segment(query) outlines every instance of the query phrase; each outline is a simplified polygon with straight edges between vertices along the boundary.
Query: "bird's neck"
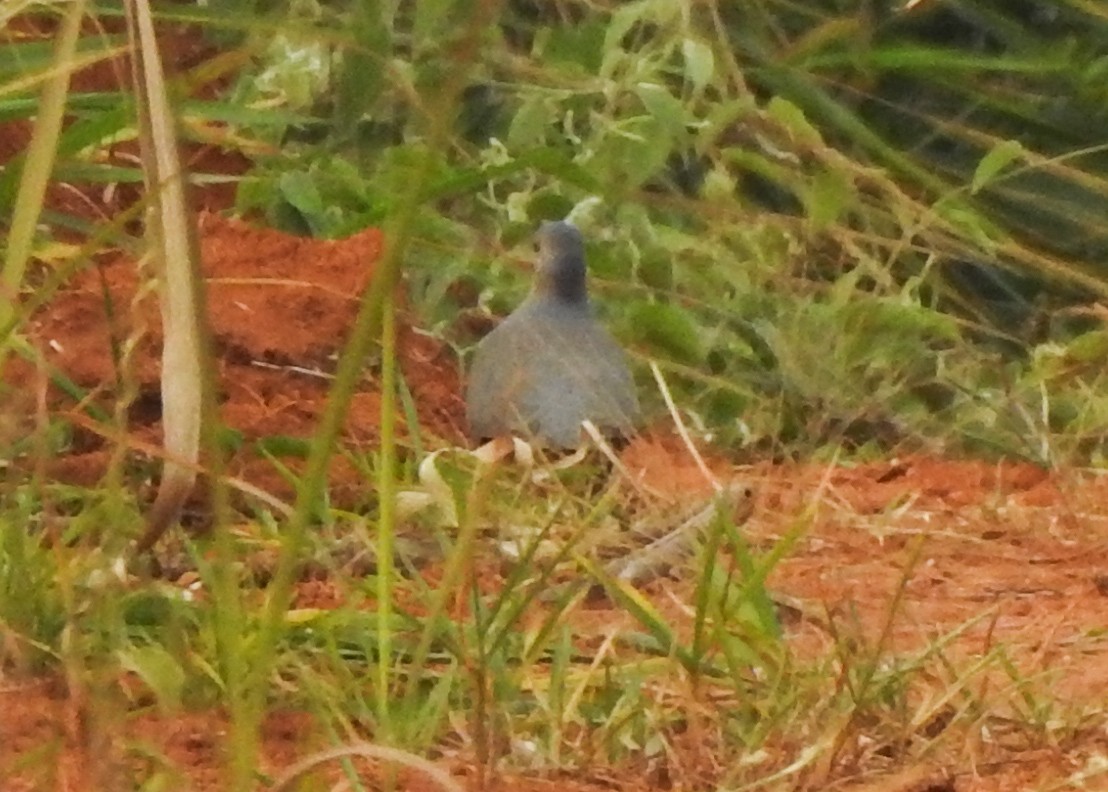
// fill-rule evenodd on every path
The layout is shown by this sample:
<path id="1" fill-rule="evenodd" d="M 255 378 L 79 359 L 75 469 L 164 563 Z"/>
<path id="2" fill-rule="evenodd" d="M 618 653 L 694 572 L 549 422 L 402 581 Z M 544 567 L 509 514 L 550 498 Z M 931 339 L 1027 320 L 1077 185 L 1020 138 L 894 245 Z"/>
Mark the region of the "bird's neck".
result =
<path id="1" fill-rule="evenodd" d="M 586 306 L 588 302 L 588 297 L 585 285 L 584 283 L 561 282 L 553 284 L 552 287 L 544 290 L 545 294 L 561 303 L 578 306 Z"/>
<path id="2" fill-rule="evenodd" d="M 586 306 L 588 301 L 584 259 L 561 260 L 557 266 L 547 268 L 545 272 L 541 271 L 535 283 L 534 290 L 537 295 L 551 297 L 562 303 Z"/>

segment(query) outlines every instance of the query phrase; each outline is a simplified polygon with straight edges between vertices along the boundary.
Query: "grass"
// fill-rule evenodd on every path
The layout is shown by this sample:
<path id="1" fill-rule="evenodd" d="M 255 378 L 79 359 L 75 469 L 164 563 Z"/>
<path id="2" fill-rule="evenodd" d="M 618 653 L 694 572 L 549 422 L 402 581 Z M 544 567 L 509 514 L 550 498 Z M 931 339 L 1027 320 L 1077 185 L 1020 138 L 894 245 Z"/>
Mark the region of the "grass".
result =
<path id="1" fill-rule="evenodd" d="M 458 314 L 504 313 L 524 289 L 513 260 L 539 219 L 572 215 L 586 231 L 596 291 L 618 336 L 665 374 L 678 413 L 696 436 L 753 458 L 871 459 L 922 448 L 1094 465 L 1104 434 L 1100 319 L 1082 305 L 1104 292 L 1094 212 L 1073 209 L 1103 190 L 1099 141 L 1051 116 L 1029 127 L 1045 96 L 1058 91 L 1067 114 L 1097 106 L 1091 74 L 1103 56 L 1102 20 L 1090 11 L 1085 60 L 1065 71 L 1049 55 L 1046 38 L 1016 12 L 983 14 L 977 30 L 1008 57 L 923 43 L 929 28 L 902 11 L 892 19 L 763 1 L 743 11 L 647 1 L 616 6 L 420 3 L 390 18 L 376 5 L 164 9 L 163 19 L 186 18 L 219 47 L 181 77 L 176 90 L 215 93 L 215 99 L 181 102 L 187 137 L 240 149 L 253 163 L 238 192 L 239 207 L 287 230 L 334 238 L 379 223 L 389 240 L 335 373 L 328 409 L 308 448 L 291 517 L 264 509 L 216 514 L 216 543 L 175 539 L 196 586 L 176 586 L 127 573 L 120 560 L 141 519 L 125 439 L 117 443 L 118 474 L 96 488 L 62 488 L 43 472 L 64 449 L 65 422 L 35 406 L 0 497 L 0 624 L 3 665 L 25 675 L 57 674 L 87 727 L 86 747 L 105 746 L 88 772 L 103 788 L 174 783 L 168 760 L 138 779 L 127 760 L 145 749 L 122 726 L 139 710 L 225 709 L 232 724 L 223 781 L 230 790 L 257 786 L 262 720 L 283 707 L 310 713 L 317 748 L 365 739 L 427 757 L 461 756 L 483 788 L 500 772 L 634 773 L 649 782 L 747 789 L 810 786 L 949 753 L 1009 711 L 1032 745 L 1079 726 L 997 649 L 969 663 L 946 652 L 972 621 L 906 655 L 889 637 L 903 606 L 895 595 L 877 637 L 839 613 L 816 619 L 834 650 L 805 660 L 786 641 L 768 578 L 812 528 L 822 494 L 774 541 L 757 543 L 721 514 L 656 589 L 612 575 L 604 560 L 627 552 L 630 525 L 645 514 L 665 520 L 674 509 L 597 464 L 513 474 L 428 438 L 422 453 L 398 440 L 394 289 L 405 271 L 411 310 L 448 343 L 468 347 Z M 110 144 L 135 137 L 120 93 L 61 91 L 59 77 L 80 63 L 63 38 L 53 55 L 8 26 L 0 117 L 27 118 L 32 86 L 51 99 L 34 144 L 0 176 L 0 197 L 12 218 L 5 250 L 7 290 L 49 301 L 24 283 L 27 255 L 57 246 L 53 234 L 82 223 L 41 213 L 45 174 L 91 186 L 138 180 L 133 164 L 104 157 Z M 331 508 L 325 482 L 348 403 L 376 341 L 382 344 L 381 446 L 356 460 L 375 492 L 363 514 Z M 339 604 L 296 607 L 309 558 Z M 4 300 L 8 349 L 22 349 L 27 312 Z M 1055 325 L 1031 330 L 1001 316 L 1006 309 L 1028 323 L 1057 305 L 1071 306 Z M 1043 228 L 1062 219 L 1091 254 L 1083 258 Z M 118 40 L 89 32 L 74 51 L 108 57 Z M 99 415 L 109 437 L 126 437 L 126 388 L 111 420 Z M 397 490 L 430 504 L 416 514 L 398 513 Z M 127 250 L 138 244 L 120 222 L 104 242 Z M 90 267 L 95 250 L 83 249 L 66 266 Z M 1081 9 L 1074 5 L 1056 23 L 1069 31 Z M 985 274 L 960 284 L 954 274 L 972 267 Z M 909 559 L 897 590 L 902 596 L 915 564 Z M 1009 682 L 979 694 L 999 670 Z M 986 280 L 1011 299 L 992 300 Z"/>

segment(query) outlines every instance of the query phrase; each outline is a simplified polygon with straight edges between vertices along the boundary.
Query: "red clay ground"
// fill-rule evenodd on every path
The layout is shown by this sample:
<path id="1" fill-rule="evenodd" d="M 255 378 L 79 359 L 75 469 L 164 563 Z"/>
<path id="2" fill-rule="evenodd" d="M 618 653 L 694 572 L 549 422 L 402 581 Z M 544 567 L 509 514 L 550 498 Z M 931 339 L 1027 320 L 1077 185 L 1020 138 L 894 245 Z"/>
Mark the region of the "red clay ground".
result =
<path id="1" fill-rule="evenodd" d="M 220 414 L 226 425 L 241 433 L 244 449 L 234 457 L 230 471 L 288 499 L 292 491 L 271 464 L 248 452 L 254 440 L 278 436 L 309 438 L 324 408 L 336 357 L 356 314 L 358 297 L 370 279 L 382 239 L 373 228 L 341 242 L 311 240 L 263 230 L 206 213 L 200 219 L 201 251 L 207 283 L 208 311 L 218 361 Z M 32 338 L 47 360 L 109 410 L 116 393 L 104 387 L 125 377 L 118 350 L 133 346 L 129 370 L 135 393 L 135 406 L 129 413 L 134 439 L 156 445 L 160 439 L 159 362 L 161 335 L 156 296 L 149 288 L 136 306 L 137 264 L 121 254 L 75 276 L 31 321 Z M 464 413 L 455 356 L 439 343 L 404 326 L 400 335 L 400 367 L 418 408 L 420 432 L 429 438 L 462 439 Z M 95 483 L 103 473 L 111 456 L 111 442 L 84 431 L 76 440 L 79 451 L 58 460 L 54 474 L 77 483 Z M 369 376 L 351 404 L 345 440 L 354 447 L 376 444 L 380 394 Z M 333 494 L 341 505 L 356 501 L 365 485 L 364 476 L 337 460 L 332 478 Z M 30 367 L 20 367 L 8 379 L 35 379 Z M 295 470 L 299 459 L 286 460 Z"/>
<path id="2" fill-rule="evenodd" d="M 1002 644 L 1018 670 L 1056 700 L 1059 715 L 1073 725 L 1085 703 L 1098 705 L 1108 682 L 1108 655 L 1102 635 L 1108 618 L 1104 531 L 1108 515 L 1108 482 L 1096 474 L 1077 471 L 1051 473 L 1026 465 L 912 457 L 854 468 L 763 465 L 736 471 L 759 490 L 758 507 L 746 530 L 755 547 L 767 548 L 802 519 L 807 526 L 798 545 L 770 578 L 773 591 L 801 600 L 810 615 L 789 627 L 789 642 L 801 656 L 823 657 L 832 643 L 822 617 L 875 643 L 902 580 L 906 580 L 887 646 L 908 653 L 981 616 L 946 651 L 956 667 Z M 300 370 L 329 371 L 355 311 L 355 299 L 369 276 L 381 239 L 371 230 L 340 242 L 307 241 L 206 214 L 201 223 L 212 324 L 219 353 L 223 418 L 250 440 L 277 434 L 307 437 L 317 421 L 329 381 Z M 53 364 L 110 404 L 105 384 L 117 380 L 111 349 L 135 329 L 122 323 L 134 296 L 134 264 L 122 255 L 74 278 L 32 320 L 32 334 Z M 1090 724 L 1049 747 L 984 738 L 961 755 L 937 756 L 922 778 L 936 789 L 1010 789 L 1062 779 L 1108 748 L 1103 725 Z M 10 681 L 0 691 L 0 769 L 44 745 L 62 746 L 57 788 L 80 788 L 85 764 L 73 707 L 58 682 Z M 417 404 L 422 431 L 450 442 L 462 441 L 460 383 L 453 356 L 435 341 L 412 330 L 404 332 L 403 369 Z M 130 734 L 143 734 L 187 774 L 196 789 L 216 789 L 218 713 L 196 713 L 173 717 L 144 714 L 125 727 Z M 677 495 L 704 490 L 700 476 L 678 442 L 640 437 L 624 453 L 624 463 L 659 488 Z M 157 442 L 157 313 L 149 299 L 136 312 L 149 329 L 134 355 L 141 409 L 133 412 L 133 432 L 147 441 Z M 310 739 L 311 728 L 303 717 L 277 715 L 267 732 L 266 751 L 272 766 L 286 765 Z M 91 484 L 102 474 L 110 448 L 92 434 L 56 466 L 55 475 Z M 373 445 L 379 394 L 370 376 L 358 394 L 345 436 L 350 443 Z M 235 459 L 235 472 L 282 495 L 282 485 L 248 454 Z M 336 492 L 354 498 L 367 486 L 355 471 L 334 470 Z M 642 778 L 632 775 L 610 779 L 606 787 L 641 788 Z M 512 779 L 506 789 L 544 788 L 549 781 Z M 318 583 L 304 586 L 303 600 L 322 605 Z M 105 312 L 105 288 L 118 308 L 112 321 Z M 993 678 L 988 684 L 1012 687 L 1003 679 Z"/>

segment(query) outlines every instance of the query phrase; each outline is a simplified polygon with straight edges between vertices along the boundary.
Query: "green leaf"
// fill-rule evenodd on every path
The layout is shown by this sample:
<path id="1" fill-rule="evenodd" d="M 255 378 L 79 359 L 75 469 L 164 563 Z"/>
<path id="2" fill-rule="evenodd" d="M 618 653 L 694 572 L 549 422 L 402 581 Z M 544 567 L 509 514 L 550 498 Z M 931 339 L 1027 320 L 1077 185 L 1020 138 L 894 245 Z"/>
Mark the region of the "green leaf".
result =
<path id="1" fill-rule="evenodd" d="M 550 108 L 545 97 L 533 96 L 524 100 L 511 121 L 507 136 L 508 147 L 512 150 L 523 150 L 542 144 L 545 139 L 545 134 L 551 118 Z"/>
<path id="2" fill-rule="evenodd" d="M 628 3 L 621 6 L 612 14 L 611 21 L 605 34 L 604 45 L 605 52 L 622 48 L 622 42 L 624 38 L 634 25 L 648 14 L 653 4 L 651 0 L 640 0 L 636 2 Z"/>
<path id="3" fill-rule="evenodd" d="M 855 194 L 853 183 L 846 175 L 838 171 L 823 169 L 814 176 L 806 194 L 806 207 L 811 226 L 814 231 L 822 231 L 835 223 L 854 202 Z"/>
<path id="4" fill-rule="evenodd" d="M 1003 232 L 988 220 L 986 216 L 960 201 L 954 195 L 949 195 L 933 204 L 935 213 L 953 227 L 959 235 L 989 254 L 994 256 L 997 246 L 1004 238 Z"/>
<path id="5" fill-rule="evenodd" d="M 981 159 L 973 175 L 971 187 L 971 192 L 975 194 L 992 181 L 1000 171 L 1013 162 L 1024 158 L 1025 148 L 1016 140 L 1007 140 L 998 144 Z"/>
<path id="6" fill-rule="evenodd" d="M 685 63 L 685 77 L 698 93 L 706 87 L 713 77 L 715 68 L 714 54 L 710 46 L 703 42 L 696 39 L 686 38 L 682 43 L 682 52 Z"/>
<path id="7" fill-rule="evenodd" d="M 579 69 L 586 74 L 596 74 L 602 65 L 604 42 L 607 26 L 597 21 L 583 21 L 573 26 L 547 28 L 548 39 L 542 51 L 544 63 L 568 65 Z"/>
<path id="8" fill-rule="evenodd" d="M 700 191 L 700 197 L 707 201 L 720 204 L 726 201 L 734 200 L 737 181 L 722 165 L 713 168 L 705 174 Z"/>
<path id="9" fill-rule="evenodd" d="M 291 171 L 282 175 L 279 180 L 279 191 L 284 200 L 298 211 L 310 224 L 314 228 L 318 220 L 324 217 L 325 211 L 323 199 L 315 182 L 309 174 L 303 171 Z"/>
<path id="10" fill-rule="evenodd" d="M 284 128 L 296 124 L 303 125 L 319 120 L 317 116 L 303 112 L 297 112 L 278 107 L 255 107 L 223 102 L 191 100 L 183 104 L 183 115 L 186 119 L 225 123 L 237 126 L 261 128 Z M 361 98 L 365 101 L 367 96 L 363 78 Z M 126 117 L 126 111 L 121 109 L 119 115 Z M 107 118 L 112 118 L 116 113 L 109 113 Z"/>
<path id="11" fill-rule="evenodd" d="M 244 436 L 241 431 L 228 426 L 220 426 L 218 430 L 218 435 L 217 440 L 220 448 L 225 451 L 233 453 L 241 448 L 244 442 Z"/>
<path id="12" fill-rule="evenodd" d="M 597 151 L 592 161 L 605 170 L 605 178 L 607 182 L 621 189 L 630 190 L 636 189 L 661 171 L 665 166 L 673 147 L 672 138 L 666 134 L 660 121 L 652 116 L 640 116 L 623 123 L 619 134 L 609 134 Z"/>
<path id="13" fill-rule="evenodd" d="M 788 100 L 776 96 L 771 99 L 766 108 L 767 115 L 778 121 L 801 142 L 817 145 L 822 145 L 822 139 L 819 132 L 807 119 L 802 109 Z"/>
<path id="14" fill-rule="evenodd" d="M 311 444 L 309 440 L 283 435 L 274 435 L 258 439 L 255 446 L 264 453 L 279 457 L 307 458 L 310 452 Z"/>
<path id="15" fill-rule="evenodd" d="M 454 0 L 420 0 L 414 4 L 415 8 L 413 31 L 413 37 L 416 43 L 421 47 L 429 43 L 440 41 L 455 32 L 457 25 L 457 14 Z"/>
<path id="16" fill-rule="evenodd" d="M 357 45 L 346 49 L 338 63 L 334 94 L 335 101 L 334 114 L 340 128 L 349 131 L 360 117 L 371 109 L 386 85 L 387 71 L 379 66 L 390 56 L 392 30 L 380 3 L 367 2 L 355 4 L 352 8 L 349 22 L 351 34 Z"/>
<path id="17" fill-rule="evenodd" d="M 640 302 L 631 306 L 629 313 L 635 340 L 671 357 L 679 362 L 690 363 L 698 362 L 703 358 L 702 348 L 695 321 L 687 312 L 676 306 L 660 303 Z"/>
<path id="18" fill-rule="evenodd" d="M 1082 334 L 1073 339 L 1066 347 L 1067 356 L 1072 360 L 1086 363 L 1104 360 L 1108 355 L 1108 334 L 1101 330 L 1097 330 Z"/>
<path id="19" fill-rule="evenodd" d="M 651 83 L 639 83 L 634 90 L 651 116 L 658 121 L 668 134 L 673 138 L 686 134 L 686 112 L 681 102 L 677 99 L 663 86 Z"/>
<path id="20" fill-rule="evenodd" d="M 725 160 L 761 176 L 785 190 L 796 191 L 797 176 L 794 170 L 779 162 L 751 149 L 735 147 L 729 147 L 720 151 Z"/>
<path id="21" fill-rule="evenodd" d="M 185 674 L 179 663 L 164 647 L 156 645 L 138 647 L 131 647 L 120 652 L 120 662 L 122 667 L 138 675 L 155 694 L 160 705 L 167 708 L 179 707 L 185 680 Z"/>

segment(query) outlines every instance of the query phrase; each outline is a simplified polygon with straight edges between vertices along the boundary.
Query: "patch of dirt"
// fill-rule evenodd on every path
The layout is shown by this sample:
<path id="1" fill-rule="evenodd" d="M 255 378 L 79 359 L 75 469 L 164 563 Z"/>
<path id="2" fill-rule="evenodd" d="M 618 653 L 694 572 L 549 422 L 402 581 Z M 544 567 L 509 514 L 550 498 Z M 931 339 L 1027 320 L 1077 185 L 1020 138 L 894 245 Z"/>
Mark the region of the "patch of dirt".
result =
<path id="1" fill-rule="evenodd" d="M 231 463 L 230 472 L 285 499 L 293 495 L 289 482 L 252 445 L 255 441 L 277 437 L 307 439 L 315 430 L 325 406 L 337 358 L 353 324 L 359 298 L 369 282 L 381 243 L 380 233 L 373 228 L 341 241 L 322 241 L 293 236 L 205 213 L 200 220 L 201 253 L 213 347 L 218 361 L 218 399 L 224 424 L 242 435 L 243 444 Z M 133 258 L 119 253 L 106 262 L 77 274 L 32 317 L 28 331 L 49 364 L 91 395 L 91 400 L 110 412 L 123 382 L 136 394 L 129 416 L 131 440 L 156 448 L 160 441 L 160 373 L 161 325 L 155 292 Z M 463 442 L 464 408 L 455 356 L 437 341 L 405 323 L 399 334 L 399 366 L 417 407 L 418 431 L 427 439 Z M 381 394 L 369 360 L 366 375 L 351 402 L 343 439 L 348 447 L 365 450 L 376 446 Z M 87 430 L 76 439 L 76 451 L 53 462 L 53 475 L 73 483 L 92 484 L 104 473 L 112 442 Z M 367 487 L 364 474 L 340 458 L 332 466 L 332 494 L 341 505 L 357 502 Z M 6 376 L 8 383 L 33 382 L 36 374 L 28 364 L 16 361 Z M 56 393 L 51 403 L 56 410 L 73 410 L 73 401 Z M 296 455 L 284 461 L 297 471 L 303 460 Z M 400 431 L 406 435 L 415 429 L 401 422 Z"/>
<path id="2" fill-rule="evenodd" d="M 70 703 L 50 689 L 57 686 L 49 680 L 0 691 L 0 771 L 4 771 L 3 792 L 38 792 L 42 790 L 101 790 L 130 788 L 136 769 L 161 776 L 161 788 L 208 792 L 222 789 L 226 758 L 222 754 L 231 728 L 227 718 L 214 710 L 166 716 L 147 711 L 117 725 L 108 738 L 93 745 L 79 726 L 67 733 L 62 727 L 72 716 Z M 258 771 L 277 778 L 302 759 L 320 749 L 318 733 L 309 714 L 292 711 L 268 712 L 262 727 L 262 760 Z M 493 792 L 590 792 L 611 789 L 609 785 L 576 781 L 568 776 L 550 779 L 499 775 L 483 788 Z M 397 788 L 417 792 L 442 792 L 442 787 L 412 770 L 398 773 Z M 474 788 L 477 769 L 459 758 L 439 763 L 464 787 Z M 343 778 L 336 760 L 320 764 L 308 777 L 327 780 L 330 789 Z M 355 760 L 354 765 L 371 788 L 373 778 L 384 784 L 381 771 L 364 760 Z M 12 756 L 34 759 L 13 773 Z M 633 792 L 650 788 L 633 782 L 620 788 Z"/>
<path id="3" fill-rule="evenodd" d="M 758 465 L 730 471 L 755 484 L 759 505 L 743 530 L 750 544 L 764 553 L 784 537 L 798 532 L 795 544 L 769 577 L 770 591 L 802 609 L 800 617 L 786 620 L 786 643 L 801 663 L 850 651 L 859 666 L 869 657 L 906 657 L 941 645 L 946 673 L 932 681 L 936 702 L 953 687 L 990 701 L 992 726 L 969 739 L 939 741 L 926 766 L 906 768 L 879 753 L 861 754 L 857 768 L 808 777 L 798 788 L 947 789 L 959 792 L 1043 788 L 1092 768 L 1108 748 L 1104 730 L 1081 713 L 1101 714 L 1100 692 L 1108 683 L 1108 595 L 1105 584 L 1105 524 L 1108 520 L 1108 478 L 1081 470 L 1051 473 L 1029 465 L 910 457 L 852 468 L 811 465 Z M 47 750 L 51 779 L 108 772 L 93 766 L 61 683 L 22 686 L 11 683 L 0 688 L 0 769 Z M 144 710 L 132 722 L 119 726 L 119 745 L 145 744 L 150 755 L 161 755 L 198 790 L 219 789 L 225 720 L 217 712 L 159 714 Z M 622 457 L 632 474 L 658 489 L 674 478 L 696 488 L 700 473 L 678 442 L 655 437 L 635 440 Z M 277 712 L 265 732 L 266 767 L 273 773 L 313 750 L 319 737 L 308 716 Z M 554 783 L 577 790 L 654 788 L 659 779 L 627 767 L 627 773 L 606 770 L 604 779 L 502 776 L 492 788 L 545 789 Z M 646 595 L 675 624 L 686 622 L 692 582 L 663 579 L 648 585 Z M 1015 724 L 1026 722 L 1027 696 L 1050 701 L 1055 722 L 1076 725 L 1049 737 L 999 725 L 1007 707 Z M 701 741 L 675 741 L 671 748 L 691 778 L 712 779 L 710 748 Z M 595 601 L 577 613 L 585 633 L 595 623 L 598 636 L 630 620 L 626 612 Z M 301 583 L 297 606 L 329 608 L 343 603 L 343 591 L 325 580 Z M 475 779 L 475 770 L 460 755 L 441 761 L 461 779 Z M 994 660 L 984 674 L 967 671 L 991 654 L 1011 665 Z M 945 709 L 937 706 L 935 739 L 942 733 Z M 5 789 L 48 788 L 21 780 Z M 43 778 L 22 769 L 15 779 Z"/>
<path id="4" fill-rule="evenodd" d="M 799 468 L 790 470 L 783 482 L 781 469 L 767 468 L 754 475 L 764 481 L 763 509 L 750 525 L 751 534 L 770 541 L 782 535 L 781 516 L 792 515 L 808 525 L 796 550 L 783 560 L 770 579 L 774 587 L 817 603 L 831 614 L 855 623 L 859 633 L 875 644 L 884 630 L 886 646 L 900 652 L 917 650 L 944 635 L 960 631 L 949 645 L 952 658 L 980 657 L 1003 646 L 1017 671 L 1032 679 L 1049 677 L 1051 694 L 1079 710 L 1087 691 L 1108 684 L 1108 638 L 1101 633 L 1108 620 L 1108 590 L 1105 586 L 1108 513 L 1108 479 L 1094 472 L 1066 471 L 1051 473 L 1027 464 L 908 458 L 850 469 Z M 886 623 L 895 598 L 895 619 Z"/>

